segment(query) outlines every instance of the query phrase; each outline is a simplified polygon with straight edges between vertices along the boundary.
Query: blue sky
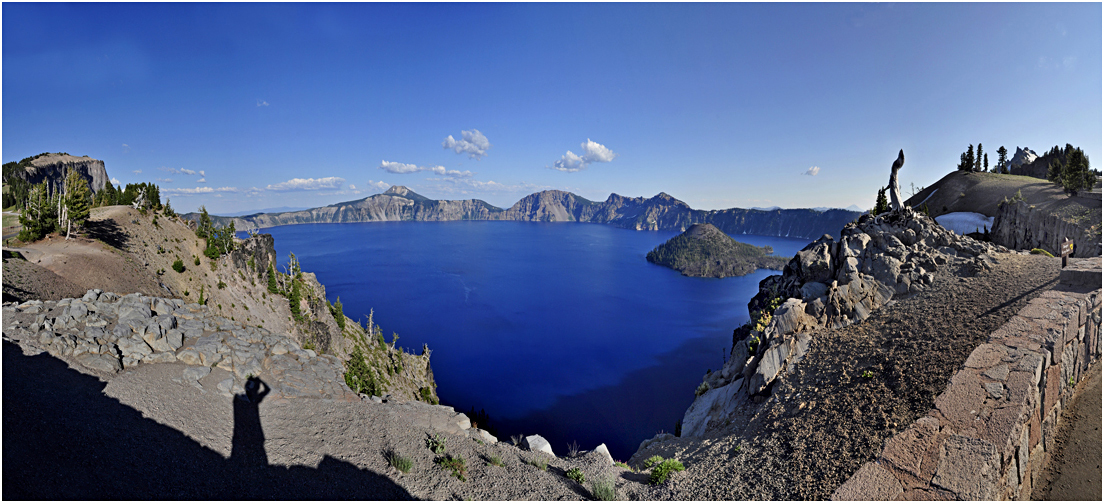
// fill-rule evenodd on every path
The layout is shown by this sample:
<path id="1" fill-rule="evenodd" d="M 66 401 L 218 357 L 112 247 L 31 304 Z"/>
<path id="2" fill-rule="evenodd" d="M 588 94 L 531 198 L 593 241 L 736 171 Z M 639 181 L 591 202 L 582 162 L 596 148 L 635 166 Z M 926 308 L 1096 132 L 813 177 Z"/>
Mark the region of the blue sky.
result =
<path id="1" fill-rule="evenodd" d="M 504 208 L 538 189 L 564 189 L 598 201 L 610 195 L 651 196 L 664 191 L 697 208 L 871 206 L 900 148 L 907 154 L 901 184 L 929 185 L 953 169 L 968 144 L 982 143 L 993 164 L 998 146 L 1028 146 L 1041 154 L 1054 144 L 1082 146 L 1095 168 L 1101 168 L 1102 110 L 1102 4 L 79 4 L 3 4 L 3 161 L 12 161 L 48 150 L 103 159 L 111 176 L 121 182 L 156 181 L 179 212 L 205 206 L 215 213 L 288 206 L 309 207 L 362 198 L 399 184 L 435 199 L 479 198 Z"/>

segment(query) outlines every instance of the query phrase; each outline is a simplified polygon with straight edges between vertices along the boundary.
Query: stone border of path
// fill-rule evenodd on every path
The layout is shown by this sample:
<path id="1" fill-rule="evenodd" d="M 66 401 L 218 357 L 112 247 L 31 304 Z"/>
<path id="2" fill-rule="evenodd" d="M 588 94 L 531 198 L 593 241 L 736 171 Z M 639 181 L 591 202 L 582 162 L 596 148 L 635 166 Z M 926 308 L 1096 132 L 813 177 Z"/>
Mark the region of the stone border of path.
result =
<path id="1" fill-rule="evenodd" d="M 935 408 L 904 431 L 886 441 L 879 459 L 865 464 L 831 495 L 833 500 L 934 500 L 952 499 L 977 501 L 1027 499 L 1054 446 L 1057 419 L 1072 399 L 1075 387 L 1094 361 L 1101 357 L 1101 324 L 1102 318 L 1101 257 L 1074 260 L 1061 276 L 1059 286 L 1040 295 L 975 349 L 935 402 Z"/>

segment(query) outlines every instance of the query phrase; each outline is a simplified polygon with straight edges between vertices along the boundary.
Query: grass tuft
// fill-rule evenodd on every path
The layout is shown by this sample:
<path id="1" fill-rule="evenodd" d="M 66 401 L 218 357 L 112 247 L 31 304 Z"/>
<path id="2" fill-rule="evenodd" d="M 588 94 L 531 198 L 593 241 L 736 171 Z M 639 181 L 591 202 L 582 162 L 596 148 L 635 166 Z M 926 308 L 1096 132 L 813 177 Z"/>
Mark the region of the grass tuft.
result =
<path id="1" fill-rule="evenodd" d="M 454 457 L 450 455 L 438 459 L 437 464 L 444 469 L 451 471 L 452 475 L 463 482 L 467 481 L 466 474 L 466 461 L 461 457 Z"/>
<path id="2" fill-rule="evenodd" d="M 591 490 L 594 499 L 602 501 L 612 501 L 617 500 L 617 493 L 613 481 L 606 479 L 592 481 Z"/>
<path id="3" fill-rule="evenodd" d="M 413 465 L 411 458 L 404 457 L 393 451 L 391 451 L 386 455 L 388 461 L 391 466 L 399 470 L 403 473 L 409 473 Z"/>
<path id="4" fill-rule="evenodd" d="M 573 467 L 566 472 L 566 476 L 571 480 L 581 484 L 585 483 L 585 478 L 583 473 L 579 468 Z"/>
<path id="5" fill-rule="evenodd" d="M 657 466 L 652 469 L 649 480 L 650 484 L 657 485 L 662 483 L 667 480 L 671 473 L 681 471 L 685 469 L 682 463 L 674 459 L 662 460 Z"/>

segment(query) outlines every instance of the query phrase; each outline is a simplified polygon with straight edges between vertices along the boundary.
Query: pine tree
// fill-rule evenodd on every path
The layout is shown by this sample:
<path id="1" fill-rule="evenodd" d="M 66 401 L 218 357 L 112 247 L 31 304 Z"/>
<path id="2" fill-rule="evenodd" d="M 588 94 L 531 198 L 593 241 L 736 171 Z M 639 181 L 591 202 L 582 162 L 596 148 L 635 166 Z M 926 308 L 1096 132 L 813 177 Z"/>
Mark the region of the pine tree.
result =
<path id="1" fill-rule="evenodd" d="M 886 188 L 880 188 L 877 195 L 876 205 L 872 213 L 875 215 L 879 215 L 886 212 L 890 210 L 886 195 Z"/>
<path id="2" fill-rule="evenodd" d="M 983 171 L 989 171 L 988 154 L 989 153 L 984 153 L 983 162 Z M 993 173 L 997 173 L 997 167 L 995 166 Z"/>
<path id="3" fill-rule="evenodd" d="M 968 172 L 973 171 L 975 163 L 974 156 L 974 149 L 973 145 L 969 145 L 965 157 L 965 164 L 964 171 Z"/>
<path id="4" fill-rule="evenodd" d="M 1073 195 L 1077 195 L 1079 191 L 1091 187 L 1095 183 L 1095 179 L 1089 168 L 1089 162 L 1088 158 L 1080 148 L 1074 148 L 1068 143 L 1067 152 L 1066 163 L 1061 172 L 1061 181 L 1064 189 Z"/>
<path id="5" fill-rule="evenodd" d="M 44 182 L 34 185 L 30 189 L 24 207 L 19 219 L 22 228 L 18 236 L 19 241 L 30 242 L 41 239 L 47 234 L 55 230 L 57 214 L 55 208 L 54 199 L 51 195 L 49 186 Z"/>
<path id="6" fill-rule="evenodd" d="M 267 289 L 270 294 L 276 294 L 279 292 L 278 289 L 275 270 L 270 262 L 268 269 L 268 282 Z"/>
<path id="7" fill-rule="evenodd" d="M 298 279 L 293 279 L 292 286 L 292 290 L 289 296 L 290 309 L 295 320 L 299 321 L 301 318 L 300 302 L 301 298 L 300 283 Z"/>
<path id="8" fill-rule="evenodd" d="M 1063 167 L 1058 158 L 1054 158 L 1049 162 L 1047 174 L 1047 180 L 1057 184 L 1061 183 L 1061 179 Z"/>
<path id="9" fill-rule="evenodd" d="M 983 155 L 982 144 L 980 143 L 977 147 L 977 154 L 975 157 L 974 171 L 978 172 L 982 171 L 982 159 Z"/>
<path id="10" fill-rule="evenodd" d="M 91 196 L 91 191 L 84 177 L 77 170 L 70 170 L 65 180 L 65 217 L 66 239 L 69 239 L 73 225 L 82 228 L 90 216 Z"/>
<path id="11" fill-rule="evenodd" d="M 212 226 L 212 221 L 204 205 L 201 205 L 200 210 L 201 215 L 195 233 L 197 237 L 204 238 L 209 238 Z"/>
<path id="12" fill-rule="evenodd" d="M 1004 146 L 1000 146 L 997 150 L 999 157 L 997 162 L 1000 173 L 1007 174 L 1009 173 L 1008 166 L 1008 150 Z"/>

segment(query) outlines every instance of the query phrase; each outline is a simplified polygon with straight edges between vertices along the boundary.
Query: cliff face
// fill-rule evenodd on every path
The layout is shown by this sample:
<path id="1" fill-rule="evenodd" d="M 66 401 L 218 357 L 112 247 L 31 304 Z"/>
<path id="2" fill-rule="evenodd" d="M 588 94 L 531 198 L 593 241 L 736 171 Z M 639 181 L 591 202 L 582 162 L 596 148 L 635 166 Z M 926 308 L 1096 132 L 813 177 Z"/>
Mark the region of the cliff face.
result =
<path id="1" fill-rule="evenodd" d="M 638 230 L 685 230 L 694 224 L 709 223 L 729 234 L 753 234 L 811 239 L 839 229 L 859 216 L 860 212 L 841 210 L 816 211 L 807 209 L 770 211 L 735 209 L 716 211 L 695 210 L 683 202 L 663 192 L 651 198 L 629 197 L 612 194 L 603 202 L 594 202 L 568 192 L 553 190 L 530 194 L 505 211 L 480 200 L 430 200 L 402 186 L 394 186 L 385 193 L 358 200 L 303 211 L 268 214 L 257 214 L 233 218 L 211 217 L 217 226 L 233 221 L 237 229 L 258 228 L 307 223 L 333 223 L 412 220 L 418 221 L 479 220 L 501 220 L 543 222 L 591 222 Z M 199 216 L 193 213 L 183 217 L 195 221 Z"/>
<path id="2" fill-rule="evenodd" d="M 1095 213 L 1092 208 L 1083 214 L 1065 218 L 1022 201 L 1003 204 L 995 218 L 994 225 L 991 235 L 993 242 L 1010 248 L 1023 250 L 1041 248 L 1058 256 L 1060 245 L 1065 237 L 1074 240 L 1076 247 L 1075 257 L 1093 257 L 1102 255 L 1101 236 L 1101 209 L 1099 202 Z"/>
<path id="3" fill-rule="evenodd" d="M 21 177 L 32 184 L 37 184 L 47 180 L 54 189 L 61 187 L 64 182 L 66 169 L 72 169 L 77 171 L 87 180 L 92 191 L 97 192 L 103 189 L 109 180 L 103 161 L 94 159 L 87 156 L 79 157 L 63 154 L 46 154 L 33 159 L 27 167 Z"/>

